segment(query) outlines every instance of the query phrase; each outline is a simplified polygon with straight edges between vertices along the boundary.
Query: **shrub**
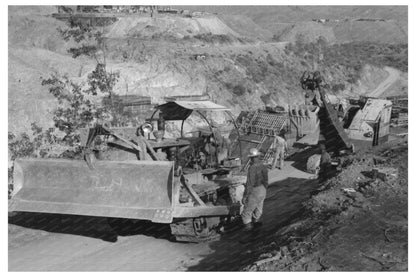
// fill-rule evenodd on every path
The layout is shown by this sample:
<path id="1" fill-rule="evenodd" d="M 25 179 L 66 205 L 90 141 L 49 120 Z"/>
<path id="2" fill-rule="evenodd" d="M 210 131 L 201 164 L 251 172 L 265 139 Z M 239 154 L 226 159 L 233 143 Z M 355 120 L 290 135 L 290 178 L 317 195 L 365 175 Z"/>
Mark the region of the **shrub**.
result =
<path id="1" fill-rule="evenodd" d="M 14 135 L 13 133 L 9 132 L 8 135 L 8 148 L 10 152 L 11 156 L 11 160 L 13 160 L 19 157 L 26 157 L 31 156 L 34 150 L 33 142 L 31 140 L 29 136 L 25 133 L 23 133 L 19 136 Z"/>
<path id="2" fill-rule="evenodd" d="M 345 90 L 345 84 L 341 83 L 337 83 L 339 84 L 333 84 L 331 87 L 332 91 L 335 92 L 341 91 Z"/>
<path id="3" fill-rule="evenodd" d="M 204 34 L 198 34 L 194 36 L 194 38 L 205 42 L 208 43 L 214 44 L 215 43 L 219 43 L 223 44 L 226 43 L 230 43 L 232 42 L 232 38 L 228 35 L 223 34 L 217 35 L 219 34 L 206 33 L 202 33 Z"/>
<path id="4" fill-rule="evenodd" d="M 233 91 L 232 89 L 233 94 L 237 96 L 242 96 L 246 91 L 246 87 L 241 84 L 236 84 L 238 85 L 234 86 Z"/>

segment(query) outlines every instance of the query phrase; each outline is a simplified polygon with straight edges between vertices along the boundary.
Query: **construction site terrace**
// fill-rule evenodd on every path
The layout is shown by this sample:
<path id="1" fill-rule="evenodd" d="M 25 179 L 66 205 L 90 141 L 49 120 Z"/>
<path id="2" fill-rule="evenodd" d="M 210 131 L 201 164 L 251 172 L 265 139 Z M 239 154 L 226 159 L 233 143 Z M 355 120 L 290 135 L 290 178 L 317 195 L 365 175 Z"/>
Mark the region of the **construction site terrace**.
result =
<path id="1" fill-rule="evenodd" d="M 407 8 L 394 6 L 348 7 L 271 6 L 267 7 L 221 6 L 13 6 L 9 6 L 8 95 L 9 166 L 8 267 L 10 271 L 408 271 L 408 113 Z M 249 233 L 243 227 L 244 193 L 253 152 L 267 169 L 268 182 L 260 223 Z M 277 136 L 284 138 L 287 148 L 281 156 L 276 146 Z M 321 159 L 324 152 L 331 158 L 323 173 Z M 106 86 L 97 85 L 104 76 Z"/>

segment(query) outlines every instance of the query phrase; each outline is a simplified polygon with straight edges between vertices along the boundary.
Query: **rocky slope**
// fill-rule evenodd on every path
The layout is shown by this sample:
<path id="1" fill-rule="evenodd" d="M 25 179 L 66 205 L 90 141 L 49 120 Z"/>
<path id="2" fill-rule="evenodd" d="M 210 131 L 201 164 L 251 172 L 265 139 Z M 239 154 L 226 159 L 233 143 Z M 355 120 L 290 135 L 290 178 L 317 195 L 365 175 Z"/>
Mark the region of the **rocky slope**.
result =
<path id="1" fill-rule="evenodd" d="M 408 26 L 408 11 L 406 6 L 254 6 L 249 9 L 243 6 L 205 6 L 203 7 L 197 6 L 187 8 L 195 10 L 203 10 L 216 13 L 222 16 L 237 15 L 248 17 L 261 27 L 269 31 L 278 38 L 280 36 L 289 29 L 293 29 L 291 33 L 302 32 L 315 32 L 323 28 L 332 29 L 338 42 L 357 41 L 367 41 L 390 42 L 394 43 L 401 42 L 407 42 Z M 304 25 L 312 22 L 312 19 L 329 19 L 329 22 L 324 24 L 319 23 L 322 27 L 310 26 L 305 29 Z M 383 19 L 386 21 L 353 21 L 358 19 Z"/>
<path id="2" fill-rule="evenodd" d="M 205 18 L 182 18 L 178 16 L 169 16 L 134 18 L 129 17 L 123 18 L 104 30 L 107 38 L 107 68 L 121 73 L 115 89 L 119 95 L 130 94 L 151 96 L 154 103 L 160 103 L 164 96 L 208 94 L 214 101 L 231 107 L 235 116 L 242 110 L 260 108 L 267 104 L 282 105 L 302 103 L 304 94 L 299 85 L 299 77 L 305 69 L 316 69 L 314 59 L 310 59 L 306 56 L 302 58 L 285 49 L 285 43 L 267 41 L 272 32 L 256 23 L 256 19 L 244 21 L 241 15 L 211 15 Z M 47 78 L 54 72 L 67 75 L 74 80 L 80 82 L 86 79 L 88 73 L 92 71 L 95 65 L 94 60 L 83 58 L 73 59 L 66 51 L 73 43 L 63 41 L 55 28 L 65 26 L 64 22 L 56 20 L 49 15 L 54 8 L 24 7 L 9 7 L 9 131 L 17 134 L 25 131 L 30 133 L 30 123 L 37 122 L 43 127 L 50 127 L 55 100 L 41 84 L 42 78 Z M 365 67 L 356 84 L 346 82 L 351 70 L 343 66 L 334 68 L 326 73 L 332 83 L 345 83 L 342 93 L 364 94 L 381 82 L 386 74 L 382 69 L 372 66 Z M 305 28 L 299 28 L 299 32 L 312 25 L 320 30 L 315 37 L 322 35 L 334 38 L 334 31 L 316 23 L 307 23 Z M 403 74 L 392 93 L 398 90 L 407 93 L 407 75 Z M 296 32 L 290 32 L 294 28 L 286 30 L 285 39 L 296 37 Z M 199 60 L 198 55 L 206 57 Z"/>
<path id="3" fill-rule="evenodd" d="M 316 193 L 309 201 L 305 202 L 304 214 L 266 239 L 256 241 L 252 246 L 258 257 L 256 261 L 245 267 L 246 270 L 261 271 L 408 271 L 408 144 L 407 139 L 396 139 L 388 144 L 356 154 L 343 160 L 339 169 L 342 170 L 337 176 L 324 183 L 320 192 Z M 397 170 L 397 174 L 384 178 L 374 177 L 372 172 L 373 168 L 388 168 Z"/>

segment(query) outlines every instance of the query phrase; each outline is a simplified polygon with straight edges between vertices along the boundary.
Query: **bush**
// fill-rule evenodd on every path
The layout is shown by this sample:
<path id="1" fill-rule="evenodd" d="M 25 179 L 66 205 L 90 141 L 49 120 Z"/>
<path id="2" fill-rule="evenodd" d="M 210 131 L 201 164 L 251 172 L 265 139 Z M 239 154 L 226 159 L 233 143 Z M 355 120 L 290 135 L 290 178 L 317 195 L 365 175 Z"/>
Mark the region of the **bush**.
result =
<path id="1" fill-rule="evenodd" d="M 51 128 L 44 130 L 33 122 L 31 128 L 32 130 L 32 136 L 30 137 L 27 133 L 23 133 L 17 136 L 10 132 L 8 135 L 8 148 L 11 155 L 10 159 L 14 160 L 21 157 L 50 158 L 61 158 L 59 157 L 73 158 L 82 152 L 80 145 L 74 144 L 70 145 L 66 139 L 66 134 L 55 128 Z"/>
<path id="2" fill-rule="evenodd" d="M 237 62 L 244 66 L 247 70 L 247 74 L 252 78 L 255 83 L 259 83 L 265 80 L 267 73 L 269 68 L 267 62 L 266 62 L 262 60 L 254 60 L 254 58 L 248 55 L 243 55 L 245 56 L 238 56 L 237 58 Z"/>
<path id="3" fill-rule="evenodd" d="M 15 160 L 16 158 L 23 157 L 28 157 L 32 155 L 34 150 L 34 146 L 33 143 L 29 137 L 26 133 L 23 133 L 19 136 L 14 135 L 13 133 L 9 132 L 8 135 L 8 148 L 10 152 L 11 156 L 11 160 Z"/>
<path id="4" fill-rule="evenodd" d="M 235 86 L 234 85 L 233 91 L 232 89 L 233 94 L 237 96 L 241 96 L 246 92 L 246 88 L 243 85 L 239 84 Z"/>
<path id="5" fill-rule="evenodd" d="M 321 67 L 330 69 L 346 69 L 347 73 L 347 82 L 352 83 L 356 83 L 359 79 L 363 65 L 368 64 L 381 67 L 390 66 L 406 72 L 408 71 L 408 44 L 389 44 L 370 42 L 355 42 L 340 44 L 329 45 L 324 39 L 318 39 L 318 41 L 313 43 L 308 43 L 300 38 L 294 44 L 290 43 L 285 48 L 285 53 L 288 54 L 292 53 L 298 57 L 301 61 L 301 65 L 306 67 L 307 65 L 304 61 L 305 57 L 308 60 L 318 60 Z M 319 58 L 323 55 L 323 59 Z"/>
<path id="6" fill-rule="evenodd" d="M 339 84 L 333 84 L 331 87 L 332 91 L 335 92 L 341 91 L 345 90 L 345 84 L 341 83 L 337 83 Z"/>
<path id="7" fill-rule="evenodd" d="M 208 43 L 215 44 L 213 43 L 218 43 L 222 44 L 226 43 L 230 43 L 233 41 L 231 37 L 229 35 L 219 34 L 221 35 L 209 33 L 204 33 L 202 34 L 198 34 L 194 36 L 194 38 L 205 42 Z"/>

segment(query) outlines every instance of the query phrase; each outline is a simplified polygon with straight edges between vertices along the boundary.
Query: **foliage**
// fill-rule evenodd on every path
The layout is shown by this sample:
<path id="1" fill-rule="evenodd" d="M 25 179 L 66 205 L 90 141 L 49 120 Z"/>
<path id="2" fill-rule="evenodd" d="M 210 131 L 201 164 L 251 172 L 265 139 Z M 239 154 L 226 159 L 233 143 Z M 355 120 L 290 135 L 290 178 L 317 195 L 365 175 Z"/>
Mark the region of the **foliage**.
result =
<path id="1" fill-rule="evenodd" d="M 242 65 L 247 68 L 247 72 L 253 80 L 255 83 L 259 83 L 265 80 L 266 74 L 267 76 L 268 67 L 269 67 L 266 61 L 262 60 L 256 60 L 251 56 L 247 54 L 248 55 L 239 55 L 236 60 L 236 61 Z"/>
<path id="2" fill-rule="evenodd" d="M 106 53 L 105 55 L 106 48 L 105 39 L 102 31 L 101 31 L 89 24 L 86 24 L 79 20 L 72 19 L 69 22 L 69 28 L 66 29 L 58 28 L 58 30 L 64 40 L 67 41 L 71 40 L 71 39 L 79 45 L 76 47 L 72 47 L 67 51 L 72 55 L 73 59 L 84 55 L 88 57 L 94 58 L 98 64 L 103 64 L 105 67 L 106 61 Z"/>
<path id="3" fill-rule="evenodd" d="M 331 86 L 331 90 L 336 93 L 336 92 L 345 90 L 345 84 L 341 83 L 336 83 L 338 84 L 334 84 Z"/>
<path id="4" fill-rule="evenodd" d="M 53 75 L 49 78 L 42 81 L 42 85 L 49 87 L 49 91 L 58 101 L 58 105 L 53 114 L 53 119 L 58 130 L 65 133 L 63 140 L 68 146 L 74 146 L 79 144 L 79 135 L 77 130 L 87 127 L 95 123 L 103 124 L 107 123 L 111 125 L 120 125 L 125 119 L 121 116 L 122 108 L 118 96 L 113 93 L 113 88 L 118 77 L 118 73 L 110 73 L 104 70 L 101 64 L 97 64 L 96 68 L 87 78 L 87 85 L 75 83 L 66 76 Z M 101 105 L 96 104 L 101 101 Z M 101 97 L 105 99 L 100 101 Z"/>
<path id="5" fill-rule="evenodd" d="M 80 46 L 71 48 L 67 51 L 75 58 L 84 55 L 89 57 L 93 57 L 96 61 L 96 67 L 87 77 L 87 85 L 75 83 L 66 76 L 58 76 L 56 73 L 49 78 L 42 81 L 42 85 L 48 86 L 51 94 L 55 96 L 59 103 L 58 107 L 54 112 L 54 117 L 55 127 L 66 134 L 63 139 L 69 146 L 74 146 L 79 144 L 79 136 L 77 130 L 87 127 L 93 123 L 101 123 L 106 122 L 111 123 L 118 117 L 112 116 L 116 110 L 112 105 L 114 101 L 108 101 L 101 105 L 97 105 L 98 97 L 116 97 L 113 91 L 119 77 L 119 72 L 111 72 L 106 69 L 106 46 L 102 31 L 91 25 L 82 23 L 82 21 L 70 20 L 68 29 L 58 29 L 65 41 L 72 39 Z"/>
<path id="6" fill-rule="evenodd" d="M 42 158 L 51 157 L 55 158 L 60 157 L 75 157 L 80 151 L 79 145 L 70 146 L 65 140 L 65 133 L 55 128 L 51 128 L 44 130 L 33 122 L 32 124 L 32 136 L 30 136 L 26 133 L 23 133 L 17 136 L 10 132 L 8 134 L 8 141 L 9 139 L 8 147 L 10 155 L 9 159 L 13 160 L 20 157 L 31 157 Z"/>
<path id="7" fill-rule="evenodd" d="M 202 34 L 198 34 L 193 37 L 197 39 L 203 41 L 207 43 L 212 43 L 210 44 L 218 43 L 222 44 L 227 43 L 232 43 L 233 40 L 232 39 L 229 35 L 221 34 L 204 33 Z"/>
<path id="8" fill-rule="evenodd" d="M 31 156 L 34 150 L 34 147 L 32 142 L 30 138 L 26 133 L 22 133 L 19 137 L 15 136 L 13 133 L 9 132 L 8 135 L 8 147 L 10 155 L 9 159 L 13 160 L 19 157 L 24 157 Z"/>
<path id="9" fill-rule="evenodd" d="M 225 87 L 229 90 L 235 95 L 237 96 L 241 96 L 245 94 L 246 92 L 246 87 L 244 85 L 239 83 L 234 85 L 235 84 L 229 83 L 225 83 Z"/>
<path id="10" fill-rule="evenodd" d="M 306 61 L 315 62 L 323 68 L 336 68 L 343 67 L 347 72 L 347 82 L 352 83 L 356 83 L 360 76 L 360 72 L 364 65 L 368 64 L 381 67 L 390 66 L 406 72 L 408 71 L 408 44 L 391 44 L 371 42 L 355 42 L 329 45 L 324 38 L 312 43 L 307 43 L 300 39 L 293 43 L 288 44 L 285 49 L 285 54 L 292 54 L 301 59 L 305 59 Z"/>
<path id="11" fill-rule="evenodd" d="M 325 60 L 327 64 L 334 64 L 337 60 L 338 53 L 342 55 L 342 63 L 351 67 L 359 67 L 366 63 L 378 66 L 390 66 L 406 72 L 408 71 L 408 44 L 388 44 L 380 43 L 354 42 L 356 43 L 343 44 L 330 46 L 325 49 Z"/>
<path id="12" fill-rule="evenodd" d="M 120 76 L 119 72 L 108 72 L 106 69 L 104 64 L 98 63 L 94 71 L 88 75 L 88 84 L 90 87 L 85 92 L 89 94 L 96 95 L 100 92 L 103 94 L 108 94 L 110 97 L 113 93 L 113 89 Z"/>
<path id="13" fill-rule="evenodd" d="M 97 63 L 95 68 L 87 77 L 86 83 L 78 83 L 65 76 L 54 73 L 48 78 L 42 80 L 41 84 L 48 87 L 49 92 L 58 100 L 58 106 L 53 112 L 54 126 L 45 130 L 33 123 L 32 128 L 32 137 L 25 133 L 16 136 L 9 132 L 9 149 L 13 160 L 18 157 L 75 157 L 81 152 L 79 130 L 95 123 L 105 123 L 116 124 L 123 119 L 119 116 L 120 106 L 113 89 L 119 78 L 119 73 L 106 71 L 105 56 L 105 42 L 101 32 L 92 26 L 83 24 L 79 21 L 70 20 L 69 29 L 59 29 L 63 39 L 67 41 L 71 39 L 81 45 L 68 49 L 74 59 L 82 55 L 94 58 Z M 97 104 L 100 97 L 108 97 L 101 106 Z"/>
<path id="14" fill-rule="evenodd" d="M 55 123 L 55 127 L 66 133 L 66 140 L 70 146 L 77 141 L 76 130 L 85 127 L 100 115 L 101 110 L 97 109 L 90 99 L 87 98 L 88 93 L 82 89 L 82 86 L 72 81 L 66 76 L 61 76 L 54 74 L 50 78 L 42 80 L 42 85 L 49 86 L 49 91 L 58 101 L 58 106 L 54 112 L 53 119 Z"/>

